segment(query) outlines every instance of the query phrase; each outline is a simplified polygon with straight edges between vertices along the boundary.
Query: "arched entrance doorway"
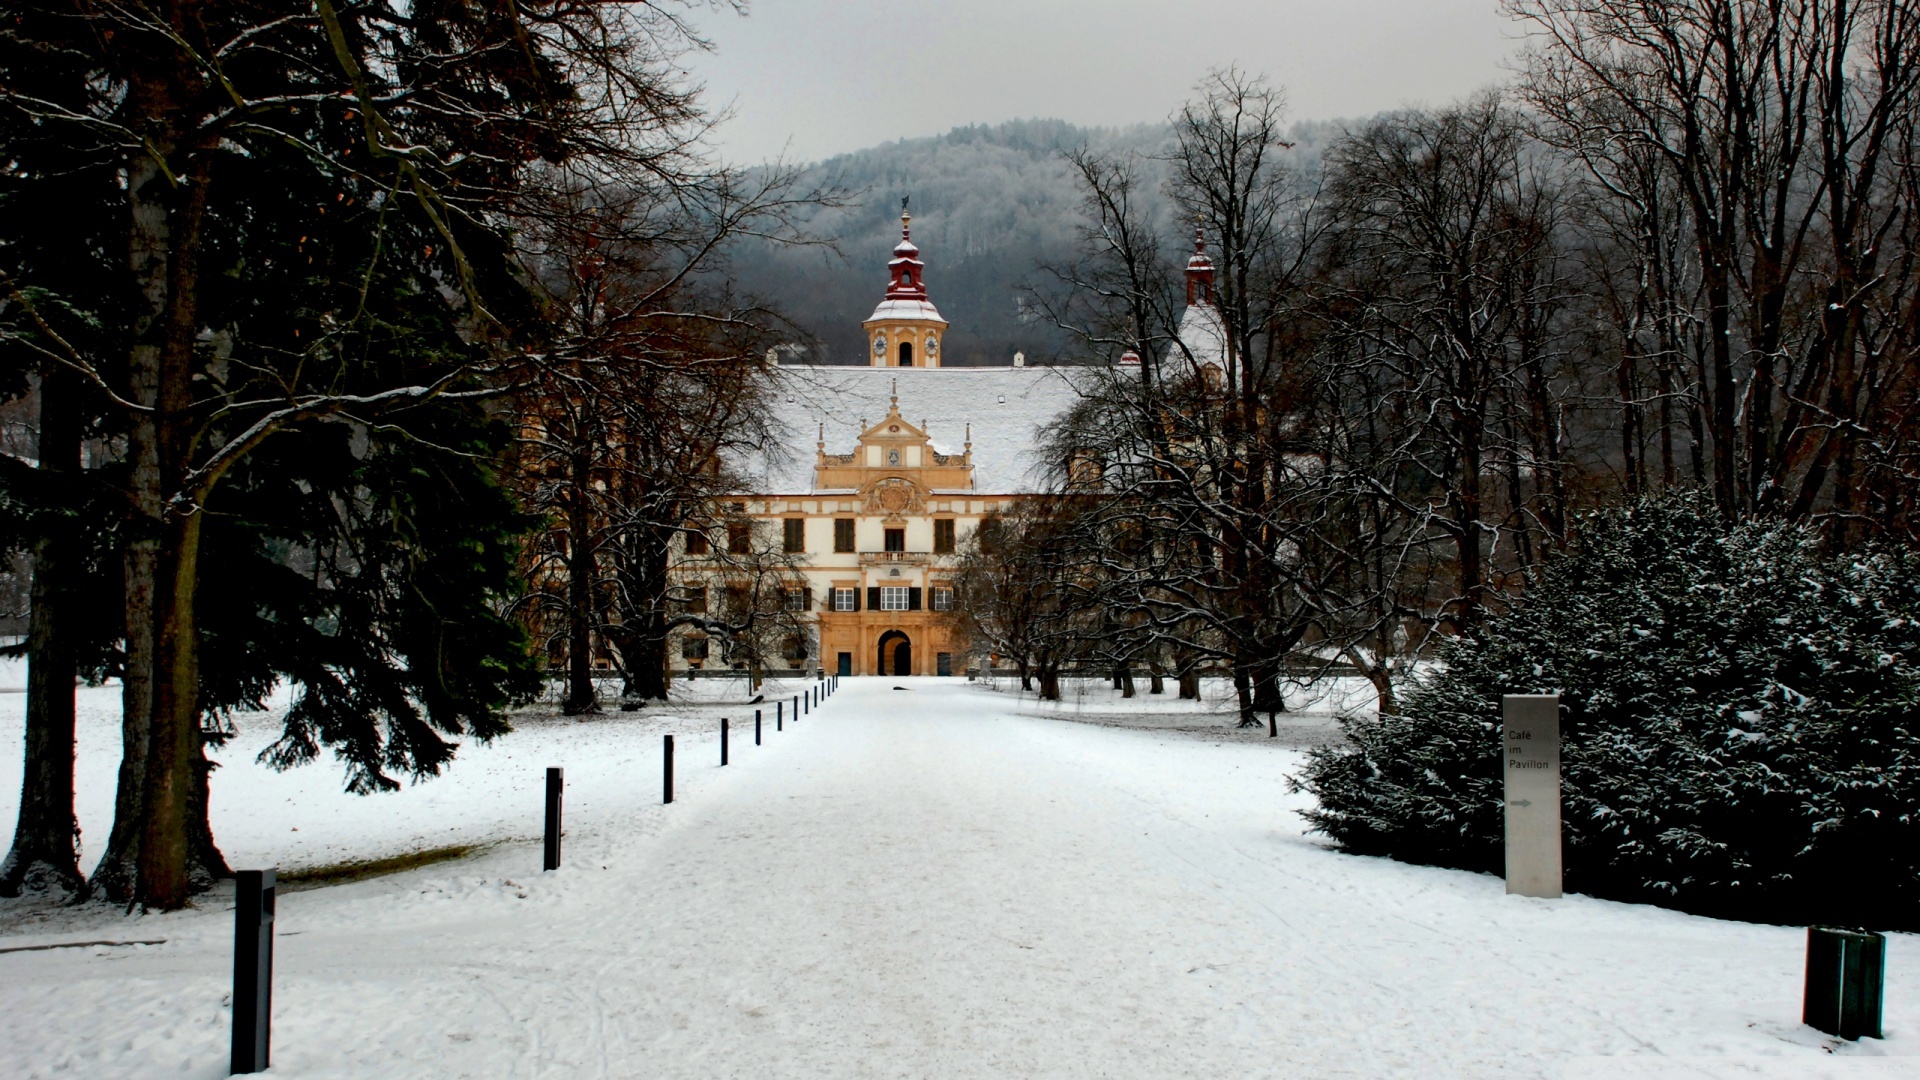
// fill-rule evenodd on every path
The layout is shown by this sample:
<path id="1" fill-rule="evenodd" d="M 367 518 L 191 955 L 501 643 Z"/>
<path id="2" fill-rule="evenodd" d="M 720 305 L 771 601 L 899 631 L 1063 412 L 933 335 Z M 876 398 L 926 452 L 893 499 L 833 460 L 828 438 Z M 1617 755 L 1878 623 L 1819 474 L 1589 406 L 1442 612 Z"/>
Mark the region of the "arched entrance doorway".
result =
<path id="1" fill-rule="evenodd" d="M 887 630 L 878 640 L 876 673 L 883 675 L 903 676 L 912 674 L 912 657 L 910 639 L 900 630 Z"/>

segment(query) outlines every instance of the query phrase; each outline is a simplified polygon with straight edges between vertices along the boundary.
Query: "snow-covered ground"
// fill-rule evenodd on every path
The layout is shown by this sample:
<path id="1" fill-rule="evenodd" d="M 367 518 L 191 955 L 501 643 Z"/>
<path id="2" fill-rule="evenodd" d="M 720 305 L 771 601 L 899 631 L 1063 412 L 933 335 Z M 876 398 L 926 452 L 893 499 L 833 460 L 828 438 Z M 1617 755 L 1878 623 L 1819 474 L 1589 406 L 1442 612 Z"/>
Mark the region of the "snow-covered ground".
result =
<path id="1" fill-rule="evenodd" d="M 741 705 L 745 682 L 725 679 L 675 683 L 673 706 L 629 714 L 612 711 L 589 722 L 561 717 L 552 708 L 514 717 L 515 732 L 487 746 L 467 739 L 443 776 L 408 786 L 399 794 L 364 797 L 343 793 L 343 772 L 330 757 L 281 773 L 255 763 L 257 757 L 279 734 L 278 712 L 237 715 L 238 735 L 211 755 L 219 764 L 211 782 L 211 816 L 216 839 L 232 866 L 309 869 L 436 848 L 537 840 L 541 831 L 546 766 L 564 766 L 569 790 L 583 801 L 581 814 L 620 814 L 630 802 L 658 796 L 660 736 L 673 731 L 682 756 L 705 754 L 687 744 L 712 741 L 717 761 L 718 719 L 730 716 L 736 733 L 750 743 L 753 706 Z M 78 689 L 76 805 L 82 832 L 82 870 L 90 872 L 102 853 L 112 820 L 120 735 L 120 689 L 116 685 Z M 10 831 L 19 803 L 25 674 L 19 661 L 0 661 L 0 820 Z M 812 683 L 796 679 L 768 679 L 763 695 L 796 694 Z M 774 700 L 761 704 L 768 733 L 776 722 Z M 0 904 L 0 929 L 10 920 Z"/>
<path id="2" fill-rule="evenodd" d="M 1345 856 L 1307 835 L 1283 780 L 1301 761 L 1288 739 L 1200 738 L 1180 713 L 1225 709 L 1137 697 L 1139 711 L 1096 684 L 1060 706 L 958 680 L 852 679 L 821 709 L 758 747 L 736 738 L 733 767 L 718 769 L 711 717 L 736 705 L 675 706 L 685 716 L 530 722 L 493 748 L 467 748 L 448 776 L 388 798 L 352 799 L 323 768 L 273 775 L 247 763 L 251 724 L 215 778 L 215 826 L 235 865 L 334 861 L 456 841 L 497 841 L 475 857 L 281 898 L 276 956 L 274 1074 L 305 1077 L 1250 1076 L 1303 1077 L 1920 1077 L 1920 938 L 1890 939 L 1887 1040 L 1839 1045 L 1797 1024 L 1804 931 L 1713 920 L 1574 896 L 1554 902 L 1505 896 L 1497 878 Z M 232 918 L 223 891 L 182 914 L 128 918 L 94 907 L 13 921 L 0 950 L 72 941 L 163 940 L 152 945 L 0 952 L 0 1073 L 9 1076 L 224 1076 Z M 540 768 L 568 768 L 566 867 L 539 873 Z M 679 801 L 658 805 L 659 733 L 679 734 Z M 18 736 L 20 696 L 0 694 L 0 735 Z M 1168 714 L 1129 731 L 1102 718 L 1132 711 Z"/>

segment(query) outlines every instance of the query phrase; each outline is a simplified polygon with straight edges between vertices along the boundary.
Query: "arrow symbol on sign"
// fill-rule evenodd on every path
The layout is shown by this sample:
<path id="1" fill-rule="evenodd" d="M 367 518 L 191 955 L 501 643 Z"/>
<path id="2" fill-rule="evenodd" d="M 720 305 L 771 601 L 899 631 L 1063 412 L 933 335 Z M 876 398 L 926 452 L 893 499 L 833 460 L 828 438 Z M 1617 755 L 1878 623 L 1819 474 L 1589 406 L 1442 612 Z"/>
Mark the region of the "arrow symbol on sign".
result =
<path id="1" fill-rule="evenodd" d="M 1533 805 L 1531 801 L 1523 799 L 1524 800 L 1511 800 L 1510 805 L 1523 807 L 1527 807 Z"/>

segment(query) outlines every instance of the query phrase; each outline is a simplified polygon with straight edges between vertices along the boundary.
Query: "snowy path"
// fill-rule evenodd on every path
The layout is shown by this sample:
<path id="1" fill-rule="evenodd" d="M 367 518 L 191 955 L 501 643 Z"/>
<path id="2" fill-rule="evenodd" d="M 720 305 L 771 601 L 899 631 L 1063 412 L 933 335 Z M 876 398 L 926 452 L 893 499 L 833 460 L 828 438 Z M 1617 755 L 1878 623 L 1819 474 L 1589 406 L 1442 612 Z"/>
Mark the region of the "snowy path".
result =
<path id="1" fill-rule="evenodd" d="M 737 739 L 734 767 L 715 769 L 707 740 L 683 745 L 679 803 L 656 807 L 658 749 L 632 748 L 634 799 L 614 818 L 570 800 L 566 869 L 539 875 L 537 845 L 514 845 L 469 862 L 283 897 L 279 921 L 274 1075 L 309 1077 L 1164 1077 L 1920 1076 L 1920 941 L 1904 935 L 1890 943 L 1888 1039 L 1832 1053 L 1797 1021 L 1802 931 L 1715 921 L 1574 897 L 1557 903 L 1505 897 L 1497 879 L 1335 855 L 1306 837 L 1281 778 L 1299 761 L 1292 751 L 1009 716 L 1016 701 L 950 680 L 852 680 L 817 713 L 758 748 Z M 0 1073 L 11 1076 L 223 1076 L 231 915 L 217 910 L 95 925 L 46 939 L 167 937 L 165 946 L 0 954 Z M 1708 1071 L 1627 1071 L 1628 1062 L 1580 1062 L 1584 1055 L 1632 1055 L 1642 1067 L 1699 1058 Z M 1730 1055 L 1760 1071 L 1719 1071 Z"/>

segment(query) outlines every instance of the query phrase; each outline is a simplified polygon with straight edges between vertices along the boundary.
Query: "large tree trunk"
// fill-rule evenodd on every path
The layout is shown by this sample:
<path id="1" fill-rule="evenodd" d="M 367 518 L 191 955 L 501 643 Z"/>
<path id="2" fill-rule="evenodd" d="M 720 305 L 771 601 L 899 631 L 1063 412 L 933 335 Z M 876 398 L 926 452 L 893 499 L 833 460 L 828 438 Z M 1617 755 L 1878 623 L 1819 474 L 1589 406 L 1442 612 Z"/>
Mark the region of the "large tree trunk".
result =
<path id="1" fill-rule="evenodd" d="M 1238 708 L 1239 720 L 1238 726 L 1243 728 L 1259 726 L 1257 720 L 1252 692 L 1250 672 L 1244 658 L 1235 658 L 1232 675 Z"/>
<path id="2" fill-rule="evenodd" d="M 160 547 L 159 529 L 164 507 L 157 412 L 163 336 L 159 327 L 167 306 L 170 227 L 165 199 L 166 174 L 154 157 L 164 148 L 157 143 L 153 152 L 134 155 L 127 166 L 130 213 L 129 269 L 144 305 L 134 320 L 126 396 L 142 410 L 131 414 L 128 435 L 130 534 L 124 557 L 125 601 L 125 655 L 122 677 L 122 754 L 117 783 L 114 820 L 103 857 L 95 867 L 91 885 L 96 892 L 118 903 L 134 900 L 141 839 L 155 677 L 154 606 Z"/>
<path id="3" fill-rule="evenodd" d="M 1379 715 L 1398 715 L 1397 701 L 1387 664 L 1380 659 L 1378 653 L 1371 657 L 1363 650 L 1356 647 L 1345 650 L 1348 659 L 1361 674 L 1368 679 L 1376 691 Z"/>
<path id="4" fill-rule="evenodd" d="M 1279 665 L 1277 661 L 1269 659 L 1256 662 L 1252 667 L 1253 708 L 1258 712 L 1265 712 L 1271 716 L 1286 711 L 1279 679 Z"/>
<path id="5" fill-rule="evenodd" d="M 1039 666 L 1040 684 L 1039 700 L 1054 701 L 1059 701 L 1061 697 L 1058 666 L 1052 662 L 1043 660 Z"/>
<path id="6" fill-rule="evenodd" d="M 642 549 L 630 567 L 633 578 L 624 592 L 642 600 L 636 609 L 623 614 L 623 622 L 632 628 L 633 653 L 627 665 L 627 684 L 622 696 L 626 702 L 665 701 L 668 695 L 668 670 L 666 600 L 667 594 L 668 550 L 665 541 L 650 535 L 641 541 Z"/>
<path id="7" fill-rule="evenodd" d="M 154 469 L 143 470 L 137 452 L 132 497 L 136 510 L 152 514 L 158 546 L 151 567 L 150 715 L 144 778 L 141 790 L 134 902 L 169 911 L 184 906 L 194 885 L 189 876 L 189 814 L 194 811 L 194 763 L 202 758 L 198 725 L 198 630 L 195 614 L 204 494 L 189 488 L 197 420 L 193 380 L 200 248 L 212 170 L 206 147 L 196 147 L 185 156 L 188 164 L 168 186 L 155 177 L 129 187 L 132 257 L 141 291 L 151 306 L 141 313 L 130 358 L 130 381 L 136 386 L 150 382 L 154 400 L 152 434 Z M 155 82 L 128 89 L 145 114 L 176 123 L 180 88 Z M 136 163 L 164 151 L 151 147 Z M 161 276 L 156 297 L 153 275 Z"/>
<path id="8" fill-rule="evenodd" d="M 0 896 L 18 896 L 23 886 L 38 891 L 55 889 L 84 894 L 85 882 L 78 869 L 78 825 L 74 807 L 76 657 L 72 583 L 80 557 L 74 529 L 64 520 L 49 525 L 34 545 L 28 647 L 29 658 L 21 796 L 12 847 L 0 869 Z M 60 477 L 77 478 L 80 469 L 81 425 L 74 377 L 51 371 L 40 385 L 39 468 L 57 483 Z"/>
<path id="9" fill-rule="evenodd" d="M 194 607 L 202 513 L 169 513 L 163 534 L 162 569 L 155 598 L 153 713 L 150 731 L 135 899 L 143 905 L 171 911 L 185 905 L 193 888 L 189 867 L 190 837 L 189 815 L 195 804 L 195 764 L 203 760 L 198 719 L 197 626 Z"/>

